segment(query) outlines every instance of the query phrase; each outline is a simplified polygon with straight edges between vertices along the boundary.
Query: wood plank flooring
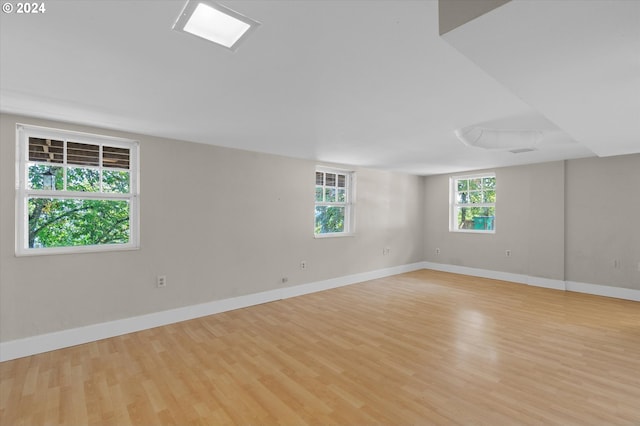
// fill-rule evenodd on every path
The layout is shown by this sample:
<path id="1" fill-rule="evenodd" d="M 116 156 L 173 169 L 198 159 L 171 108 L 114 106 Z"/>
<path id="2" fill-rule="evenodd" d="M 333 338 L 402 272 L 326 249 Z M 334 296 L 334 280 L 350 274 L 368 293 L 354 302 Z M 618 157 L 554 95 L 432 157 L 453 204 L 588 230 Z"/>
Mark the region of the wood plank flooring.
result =
<path id="1" fill-rule="evenodd" d="M 0 425 L 221 425 L 225 424 L 274 425 L 466 424 L 471 425 L 640 425 L 640 303 L 531 287 L 523 285 L 424 270 L 202 318 L 11 361 L 0 364 Z"/>

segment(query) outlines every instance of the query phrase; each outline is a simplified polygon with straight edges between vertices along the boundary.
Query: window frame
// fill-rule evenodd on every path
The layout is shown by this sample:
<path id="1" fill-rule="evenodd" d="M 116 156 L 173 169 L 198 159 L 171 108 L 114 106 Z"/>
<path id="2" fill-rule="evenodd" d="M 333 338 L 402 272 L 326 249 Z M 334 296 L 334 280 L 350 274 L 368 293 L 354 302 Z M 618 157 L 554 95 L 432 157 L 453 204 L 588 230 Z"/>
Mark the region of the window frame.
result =
<path id="1" fill-rule="evenodd" d="M 496 230 L 495 219 L 497 216 L 497 209 L 496 205 L 497 197 L 497 189 L 498 185 L 495 172 L 488 172 L 484 173 L 480 173 L 461 175 L 451 176 L 449 180 L 449 192 L 450 196 L 449 209 L 449 231 L 452 232 L 468 233 L 485 234 L 495 234 Z M 483 179 L 486 178 L 493 178 L 497 181 L 493 190 L 496 194 L 496 200 L 492 203 L 458 203 L 457 200 L 458 191 L 456 183 L 459 180 Z M 457 212 L 460 207 L 494 208 L 494 216 L 492 229 L 466 229 L 458 227 L 458 221 Z"/>
<path id="2" fill-rule="evenodd" d="M 316 166 L 314 173 L 314 220 L 313 225 L 314 233 L 314 237 L 319 239 L 324 238 L 349 237 L 355 235 L 355 186 L 356 178 L 355 171 L 351 170 L 321 166 Z M 326 173 L 333 173 L 345 176 L 345 182 L 346 194 L 344 202 L 319 202 L 315 200 L 315 189 L 317 186 L 315 183 L 315 172 Z M 344 231 L 340 232 L 320 233 L 315 233 L 315 208 L 318 206 L 337 206 L 345 208 Z"/>
<path id="3" fill-rule="evenodd" d="M 26 256 L 138 250 L 140 248 L 139 195 L 139 141 L 123 138 L 17 123 L 16 130 L 15 223 L 15 256 Z M 68 246 L 60 247 L 29 247 L 28 222 L 28 201 L 31 198 L 77 199 L 84 200 L 106 200 L 129 201 L 129 239 L 128 243 Z M 66 141 L 88 144 L 129 149 L 129 193 L 72 191 L 60 190 L 32 189 L 28 187 L 28 165 L 34 162 L 29 160 L 29 138 L 53 139 L 65 141 L 64 158 L 63 163 L 51 163 L 56 167 L 71 168 L 75 166 L 95 170 L 125 170 L 123 169 L 103 167 L 103 155 L 99 156 L 99 166 L 86 166 L 66 163 Z"/>

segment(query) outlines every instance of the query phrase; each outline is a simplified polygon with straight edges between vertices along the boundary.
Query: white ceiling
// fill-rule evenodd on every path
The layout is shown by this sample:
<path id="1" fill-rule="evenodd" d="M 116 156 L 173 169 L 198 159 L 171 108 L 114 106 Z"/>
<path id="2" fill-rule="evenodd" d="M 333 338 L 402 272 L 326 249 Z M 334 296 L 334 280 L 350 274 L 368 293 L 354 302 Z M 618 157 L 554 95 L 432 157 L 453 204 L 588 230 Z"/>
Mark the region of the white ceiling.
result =
<path id="1" fill-rule="evenodd" d="M 281 155 L 424 174 L 432 174 L 590 156 L 640 152 L 640 82 L 639 33 L 640 1 L 616 0 L 513 1 L 447 34 L 444 39 L 438 35 L 437 1 L 343 1 L 223 1 L 219 2 L 262 23 L 235 53 L 170 29 L 185 3 L 181 0 L 79 1 L 48 0 L 44 15 L 0 14 L 0 107 L 2 111 Z M 497 129 L 543 129 L 546 135 L 535 152 L 520 154 L 488 151 L 463 145 L 452 131 L 474 124 Z M 560 10 L 564 19 L 548 19 Z M 578 18 L 567 22 L 573 10 Z"/>

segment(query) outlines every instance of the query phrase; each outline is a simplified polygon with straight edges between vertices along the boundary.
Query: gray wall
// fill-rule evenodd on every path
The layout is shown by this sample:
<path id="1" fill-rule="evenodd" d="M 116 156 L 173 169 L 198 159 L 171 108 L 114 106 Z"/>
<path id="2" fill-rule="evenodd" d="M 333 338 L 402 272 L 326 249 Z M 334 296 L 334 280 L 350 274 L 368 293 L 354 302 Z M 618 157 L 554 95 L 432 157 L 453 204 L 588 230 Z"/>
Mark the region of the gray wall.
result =
<path id="1" fill-rule="evenodd" d="M 289 286 L 423 261 L 423 177 L 357 168 L 356 237 L 313 239 L 314 162 L 59 123 L 2 114 L 0 124 L 0 340 L 4 341 L 273 289 L 284 286 L 280 278 L 287 276 Z M 15 122 L 131 138 L 141 141 L 141 249 L 136 251 L 19 257 L 14 256 L 14 218 Z M 167 275 L 168 288 L 155 289 L 155 276 Z M 301 260 L 308 261 L 309 270 L 303 271 L 298 267 Z M 392 249 L 388 257 L 382 254 L 384 246 Z"/>
<path id="2" fill-rule="evenodd" d="M 497 271 L 521 274 L 544 278 L 635 289 L 640 289 L 640 227 L 638 220 L 640 213 L 640 154 L 614 157 L 581 159 L 496 169 L 497 184 L 496 221 L 496 234 L 475 234 L 453 233 L 448 231 L 448 195 L 450 174 L 425 177 L 425 256 L 427 261 Z M 507 249 L 512 250 L 512 257 L 504 256 Z M 435 248 L 440 248 L 442 254 L 436 255 Z"/>
<path id="3" fill-rule="evenodd" d="M 612 286 L 640 289 L 640 154 L 613 157 L 581 159 L 569 161 L 567 165 L 566 252 L 566 280 Z"/>
<path id="4" fill-rule="evenodd" d="M 425 179 L 425 252 L 427 261 L 562 280 L 564 275 L 564 162 L 552 162 L 539 164 L 496 169 L 496 233 L 489 234 L 449 232 L 449 178 L 459 174 L 431 176 Z M 505 257 L 505 250 L 511 250 L 511 257 Z M 440 248 L 440 254 L 436 255 L 436 248 Z"/>
<path id="5" fill-rule="evenodd" d="M 452 233 L 448 231 L 449 175 L 422 177 L 363 169 L 357 170 L 356 237 L 313 239 L 313 208 L 314 162 L 7 115 L 0 118 L 0 341 L 5 341 L 283 287 L 281 277 L 288 276 L 289 286 L 423 261 L 464 266 L 554 279 L 640 289 L 640 227 L 637 220 L 640 209 L 640 155 L 574 160 L 495 169 L 498 188 L 496 233 L 491 235 Z M 14 257 L 15 126 L 17 122 L 131 138 L 141 141 L 141 249 L 135 251 L 28 257 Z M 167 275 L 168 288 L 155 289 L 155 276 Z M 299 261 L 306 260 L 310 269 L 301 272 Z M 382 256 L 383 247 L 391 247 L 390 256 Z M 506 248 L 512 251 L 512 257 L 505 257 Z"/>

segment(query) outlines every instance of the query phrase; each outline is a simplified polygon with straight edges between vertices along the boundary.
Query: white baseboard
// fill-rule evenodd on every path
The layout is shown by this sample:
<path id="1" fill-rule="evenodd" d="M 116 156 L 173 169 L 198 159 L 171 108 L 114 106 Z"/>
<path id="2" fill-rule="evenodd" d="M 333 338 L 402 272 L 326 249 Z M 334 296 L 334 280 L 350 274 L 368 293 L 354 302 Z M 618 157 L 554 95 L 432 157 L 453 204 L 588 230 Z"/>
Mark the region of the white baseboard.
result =
<path id="1" fill-rule="evenodd" d="M 398 266 L 331 279 L 220 300 L 194 305 L 128 318 L 34 336 L 0 343 L 0 362 L 90 342 L 183 321 L 241 308 L 316 292 L 426 268 L 424 262 Z"/>
<path id="2" fill-rule="evenodd" d="M 550 279 L 520 274 L 476 268 L 446 264 L 435 263 L 431 262 L 425 262 L 425 268 L 441 271 L 487 278 L 500 280 L 529 285 L 553 289 L 560 290 L 565 290 L 565 282 L 561 280 Z"/>
<path id="3" fill-rule="evenodd" d="M 640 290 L 634 289 L 615 287 L 585 283 L 566 281 L 567 291 L 571 291 L 596 295 L 622 299 L 636 301 L 640 301 Z"/>
<path id="4" fill-rule="evenodd" d="M 636 301 L 640 301 L 640 290 L 634 289 L 616 287 L 551 279 L 519 274 L 453 265 L 428 262 L 424 262 L 424 268 L 429 269 L 460 274 L 507 281 L 558 290 L 570 291 L 628 300 Z"/>
<path id="5" fill-rule="evenodd" d="M 640 290 L 550 279 L 519 274 L 429 262 L 419 262 L 315 282 L 257 293 L 159 312 L 29 337 L 0 343 L 0 362 L 90 342 L 187 320 L 255 305 L 302 295 L 422 269 L 428 269 L 507 281 L 558 290 L 564 290 L 636 301 L 640 301 Z"/>

